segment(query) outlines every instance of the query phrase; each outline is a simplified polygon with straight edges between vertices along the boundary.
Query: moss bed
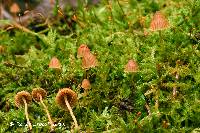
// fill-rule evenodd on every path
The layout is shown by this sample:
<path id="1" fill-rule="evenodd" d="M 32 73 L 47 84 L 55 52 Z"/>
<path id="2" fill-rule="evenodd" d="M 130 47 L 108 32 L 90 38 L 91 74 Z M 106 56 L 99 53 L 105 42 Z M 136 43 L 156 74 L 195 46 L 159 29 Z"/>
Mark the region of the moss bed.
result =
<path id="1" fill-rule="evenodd" d="M 15 97 L 18 92 L 23 91 L 32 92 L 33 88 L 44 88 L 47 92 L 47 97 L 43 100 L 47 107 L 55 125 L 55 132 L 59 133 L 70 132 L 74 132 L 74 122 L 69 112 L 60 108 L 55 101 L 56 96 L 59 90 L 63 88 L 71 88 L 77 95 L 77 102 L 73 108 L 73 112 L 77 120 L 79 127 L 79 132 L 131 133 L 136 132 L 167 132 L 165 133 L 174 132 L 191 132 L 195 133 L 200 132 L 200 0 L 163 0 L 159 1 L 137 0 L 103 0 L 95 5 L 89 5 L 83 4 L 74 9 L 67 7 L 63 12 L 66 16 L 59 15 L 59 12 L 55 13 L 53 19 L 44 24 L 33 22 L 26 26 L 28 30 L 22 27 L 18 27 L 13 29 L 4 28 L 0 29 L 0 133 L 13 133 L 28 132 L 27 121 L 24 112 L 24 108 L 17 108 L 15 104 Z M 28 112 L 30 121 L 34 126 L 31 132 L 36 133 L 45 133 L 50 132 L 50 125 L 46 114 L 41 104 L 33 100 L 28 106 Z M 98 66 L 87 69 L 83 69 L 81 59 L 77 57 L 77 53 L 78 49 L 81 44 L 86 44 L 98 62 Z M 169 27 L 160 31 L 151 31 L 150 24 L 156 11 L 160 11 L 167 19 L 169 23 Z M 137 63 L 138 69 L 134 72 L 124 72 L 125 66 L 131 58 Z M 60 70 L 49 68 L 49 62 L 53 57 L 57 57 L 62 67 Z M 84 78 L 89 79 L 91 86 L 86 95 L 81 85 Z M 0 20 L 1 23 L 7 20 Z"/>

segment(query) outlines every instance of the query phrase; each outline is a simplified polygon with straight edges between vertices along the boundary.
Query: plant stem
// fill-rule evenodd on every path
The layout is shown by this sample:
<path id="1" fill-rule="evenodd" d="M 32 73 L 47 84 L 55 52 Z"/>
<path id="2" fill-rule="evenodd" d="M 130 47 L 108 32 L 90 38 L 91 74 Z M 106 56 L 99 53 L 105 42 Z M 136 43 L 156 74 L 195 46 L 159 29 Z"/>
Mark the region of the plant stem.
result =
<path id="1" fill-rule="evenodd" d="M 40 101 L 42 104 L 44 108 L 44 109 L 46 112 L 51 126 L 51 131 L 55 130 L 54 129 L 54 124 L 51 118 L 48 110 L 42 99 L 42 97 L 43 96 L 39 95 L 40 99 Z"/>
<path id="2" fill-rule="evenodd" d="M 66 96 L 64 97 L 65 103 L 66 104 L 72 118 L 74 122 L 76 130 L 77 128 L 78 130 L 78 126 L 77 121 L 74 115 L 71 107 L 68 101 Z"/>
<path id="3" fill-rule="evenodd" d="M 32 126 L 29 119 L 28 114 L 28 109 L 26 100 L 23 98 L 22 99 L 25 105 L 25 113 L 28 125 L 30 130 L 32 130 Z"/>
<path id="4" fill-rule="evenodd" d="M 175 85 L 173 88 L 173 98 L 176 98 L 177 92 L 177 87 Z M 176 83 L 179 78 L 179 74 L 177 73 L 176 73 L 176 78 L 175 76 L 176 79 Z"/>
<path id="5" fill-rule="evenodd" d="M 120 3 L 119 4 L 119 0 L 117 0 L 117 2 L 120 8 L 124 18 L 126 17 L 124 16 L 126 16 L 122 7 Z"/>
<path id="6" fill-rule="evenodd" d="M 159 104 L 158 99 L 156 96 L 155 106 L 155 110 L 158 111 Z"/>
<path id="7" fill-rule="evenodd" d="M 149 116 L 151 116 L 151 113 L 150 108 L 146 102 L 145 106 L 147 110 Z"/>
<path id="8" fill-rule="evenodd" d="M 155 110 L 158 111 L 159 103 L 159 89 L 157 88 L 156 87 L 157 91 L 156 89 L 155 100 Z"/>

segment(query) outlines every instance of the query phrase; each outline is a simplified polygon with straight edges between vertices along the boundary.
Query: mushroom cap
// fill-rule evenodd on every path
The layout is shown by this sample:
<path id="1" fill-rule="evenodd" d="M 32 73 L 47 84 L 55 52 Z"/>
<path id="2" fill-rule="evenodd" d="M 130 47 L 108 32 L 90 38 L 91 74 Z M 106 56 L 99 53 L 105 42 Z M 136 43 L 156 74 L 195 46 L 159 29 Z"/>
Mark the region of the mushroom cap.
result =
<path id="1" fill-rule="evenodd" d="M 157 11 L 154 15 L 152 20 L 150 24 L 150 28 L 152 31 L 156 31 L 165 29 L 169 27 L 169 23 L 165 16 L 159 11 Z"/>
<path id="2" fill-rule="evenodd" d="M 89 90 L 91 87 L 90 81 L 88 79 L 84 79 L 82 82 L 82 83 L 81 87 L 85 90 Z"/>
<path id="3" fill-rule="evenodd" d="M 71 107 L 72 107 L 76 104 L 77 100 L 77 94 L 72 90 L 68 88 L 64 88 L 60 90 L 59 91 L 57 94 L 56 99 L 56 103 L 62 108 L 66 110 L 68 110 L 67 105 L 66 105 L 64 97 L 66 97 Z"/>
<path id="4" fill-rule="evenodd" d="M 137 62 L 131 59 L 131 61 L 130 59 L 126 65 L 125 64 L 124 72 L 137 72 L 138 70 L 138 66 Z"/>
<path id="5" fill-rule="evenodd" d="M 10 12 L 13 13 L 17 13 L 21 10 L 20 9 L 17 3 L 13 3 L 10 8 Z"/>
<path id="6" fill-rule="evenodd" d="M 83 57 L 84 57 L 86 53 L 90 53 L 90 50 L 87 45 L 83 44 L 82 43 L 78 49 L 77 56 L 78 58 Z"/>
<path id="7" fill-rule="evenodd" d="M 29 92 L 23 91 L 19 92 L 18 92 L 15 97 L 15 104 L 18 108 L 23 105 L 24 105 L 23 99 L 21 98 L 24 98 L 25 99 L 27 104 L 31 103 L 32 99 L 32 98 Z"/>
<path id="8" fill-rule="evenodd" d="M 82 62 L 82 67 L 85 69 L 87 69 L 98 66 L 98 62 L 96 58 L 96 56 L 91 53 L 86 53 L 84 57 L 83 55 Z"/>
<path id="9" fill-rule="evenodd" d="M 53 57 L 50 62 L 49 64 L 49 68 L 61 69 L 61 65 L 59 60 L 55 57 Z"/>
<path id="10" fill-rule="evenodd" d="M 47 96 L 47 92 L 43 89 L 41 88 L 34 88 L 32 91 L 32 96 L 35 101 L 40 102 L 40 96 L 39 95 L 43 96 L 42 97 L 42 99 L 46 97 Z"/>

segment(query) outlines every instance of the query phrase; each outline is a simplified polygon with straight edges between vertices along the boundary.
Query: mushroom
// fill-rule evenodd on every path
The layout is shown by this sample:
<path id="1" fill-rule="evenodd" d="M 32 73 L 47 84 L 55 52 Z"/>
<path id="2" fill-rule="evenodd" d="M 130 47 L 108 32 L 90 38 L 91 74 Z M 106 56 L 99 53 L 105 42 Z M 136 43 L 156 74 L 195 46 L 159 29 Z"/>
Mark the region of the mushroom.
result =
<path id="1" fill-rule="evenodd" d="M 55 130 L 54 129 L 54 124 L 51 118 L 48 110 L 46 106 L 43 101 L 43 100 L 47 95 L 47 93 L 44 89 L 40 88 L 34 88 L 32 91 L 32 96 L 35 101 L 40 102 L 41 102 L 42 106 L 43 104 L 44 109 L 46 112 L 47 116 L 49 120 L 49 122 L 51 126 L 51 131 Z"/>
<path id="2" fill-rule="evenodd" d="M 60 90 L 59 91 L 57 94 L 56 99 L 56 103 L 62 108 L 66 110 L 69 110 L 71 116 L 73 120 L 75 125 L 75 129 L 78 129 L 78 126 L 77 121 L 73 113 L 72 108 L 76 103 L 77 101 L 77 94 L 72 90 L 68 88 L 64 88 Z"/>
<path id="3" fill-rule="evenodd" d="M 86 53 L 90 53 L 90 50 L 87 45 L 83 44 L 82 43 L 78 49 L 77 56 L 78 58 L 83 57 L 84 57 Z"/>
<path id="4" fill-rule="evenodd" d="M 150 24 L 150 29 L 153 31 L 159 31 L 165 29 L 169 27 L 169 23 L 165 16 L 159 11 L 157 11 L 154 15 L 152 20 Z"/>
<path id="5" fill-rule="evenodd" d="M 82 85 L 81 86 L 84 90 L 84 94 L 82 95 L 86 96 L 88 91 L 91 87 L 90 81 L 88 79 L 84 79 L 82 82 Z"/>
<path id="6" fill-rule="evenodd" d="M 89 52 L 87 54 L 86 52 L 82 59 L 82 67 L 85 69 L 87 69 L 98 66 L 98 62 L 96 58 L 96 56 Z"/>
<path id="7" fill-rule="evenodd" d="M 19 5 L 17 3 L 13 3 L 10 7 L 10 12 L 14 14 L 18 13 L 20 10 Z"/>
<path id="8" fill-rule="evenodd" d="M 18 92 L 15 97 L 15 104 L 18 108 L 23 105 L 25 105 L 25 113 L 27 121 L 27 123 L 29 127 L 30 130 L 32 130 L 32 126 L 29 119 L 28 114 L 28 109 L 27 104 L 31 103 L 32 99 L 32 98 L 29 92 L 23 91 L 19 92 Z"/>
<path id="9" fill-rule="evenodd" d="M 18 4 L 17 3 L 13 3 L 10 7 L 10 11 L 13 15 L 13 19 L 16 20 L 18 15 L 16 14 L 20 12 L 20 8 Z"/>
<path id="10" fill-rule="evenodd" d="M 169 27 L 169 23 L 165 16 L 159 11 L 157 11 L 154 15 L 152 20 L 150 24 L 150 30 L 155 31 L 159 31 L 160 41 L 161 43 L 162 37 L 161 31 Z"/>
<path id="11" fill-rule="evenodd" d="M 133 84 L 131 85 L 135 86 L 134 78 L 135 74 L 138 70 L 138 66 L 137 62 L 132 59 L 131 58 L 125 66 L 124 69 L 125 74 L 126 73 L 132 73 L 128 76 L 130 76 L 128 80 L 130 83 L 128 84 Z"/>
<path id="12" fill-rule="evenodd" d="M 98 66 L 98 62 L 95 55 L 93 55 L 90 51 L 90 50 L 87 45 L 83 44 L 82 43 L 78 49 L 77 56 L 78 58 L 82 58 L 82 66 L 85 70 L 85 78 L 87 78 L 87 71 L 88 69 L 93 67 Z"/>
<path id="13" fill-rule="evenodd" d="M 55 57 L 53 57 L 50 62 L 49 64 L 49 68 L 57 69 L 61 69 L 61 65 L 59 60 Z"/>
<path id="14" fill-rule="evenodd" d="M 137 72 L 138 70 L 138 66 L 137 62 L 131 59 L 131 61 L 130 59 L 126 65 L 125 64 L 124 72 L 128 72 L 126 73 L 133 72 Z"/>

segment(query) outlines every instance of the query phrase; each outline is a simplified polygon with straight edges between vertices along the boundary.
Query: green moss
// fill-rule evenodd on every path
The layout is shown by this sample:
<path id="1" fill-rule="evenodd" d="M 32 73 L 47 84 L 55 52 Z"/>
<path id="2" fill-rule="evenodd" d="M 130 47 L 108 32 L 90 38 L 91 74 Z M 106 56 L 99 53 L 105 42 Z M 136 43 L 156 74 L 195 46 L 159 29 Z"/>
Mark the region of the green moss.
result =
<path id="1" fill-rule="evenodd" d="M 190 132 L 198 129 L 200 124 L 200 95 L 199 91 L 200 87 L 200 55 L 199 38 L 195 36 L 200 30 L 198 23 L 200 5 L 200 1 L 191 0 L 189 1 L 162 1 L 157 3 L 146 1 L 134 2 L 132 1 L 128 3 L 121 1 L 113 0 L 111 5 L 106 1 L 102 0 L 97 6 L 90 6 L 86 8 L 80 7 L 76 9 L 76 15 L 78 19 L 73 25 L 73 29 L 62 29 L 70 26 L 57 20 L 55 25 L 50 26 L 47 30 L 47 34 L 36 34 L 24 32 L 18 28 L 10 31 L 0 30 L 0 45 L 5 48 L 0 57 L 0 132 L 23 132 L 29 129 L 25 127 L 26 121 L 23 108 L 17 109 L 14 103 L 14 97 L 17 92 L 24 90 L 31 92 L 34 87 L 41 87 L 48 91 L 48 96 L 45 101 L 54 122 L 66 125 L 62 126 L 57 125 L 56 132 L 69 132 L 73 126 L 73 121 L 68 112 L 60 109 L 55 102 L 55 97 L 58 90 L 65 87 L 69 87 L 75 91 L 79 97 L 78 103 L 73 109 L 75 115 L 82 131 L 93 132 L 176 132 Z M 143 28 L 148 28 L 153 14 L 156 10 L 161 10 L 167 17 L 170 23 L 170 28 L 162 31 L 162 37 L 156 32 L 154 33 L 148 30 L 149 35 L 143 36 Z M 77 49 L 83 43 L 88 45 L 92 53 L 96 55 L 100 66 L 91 69 L 86 72 L 81 68 L 81 59 L 77 59 Z M 28 108 L 30 120 L 33 124 L 47 123 L 48 119 L 44 111 L 36 102 L 32 102 Z M 134 59 L 139 64 L 139 71 L 135 73 L 124 73 L 124 67 L 129 59 Z M 90 81 L 92 86 L 88 93 L 87 98 L 82 96 L 83 91 L 80 85 L 86 74 Z M 55 56 L 60 60 L 62 67 L 60 72 L 49 69 L 48 66 L 50 59 Z M 50 126 L 34 126 L 32 132 L 49 132 Z M 141 16 L 146 16 L 145 27 L 140 26 L 139 20 Z M 63 30 L 71 33 L 67 35 L 63 35 Z M 173 89 L 176 89 L 176 96 L 173 96 Z M 145 105 L 148 105 L 151 113 L 148 112 Z M 158 102 L 158 109 L 154 104 Z M 19 127 L 19 123 L 25 124 Z M 107 6 L 112 6 L 111 10 Z M 70 14 L 72 18 L 71 10 Z"/>

